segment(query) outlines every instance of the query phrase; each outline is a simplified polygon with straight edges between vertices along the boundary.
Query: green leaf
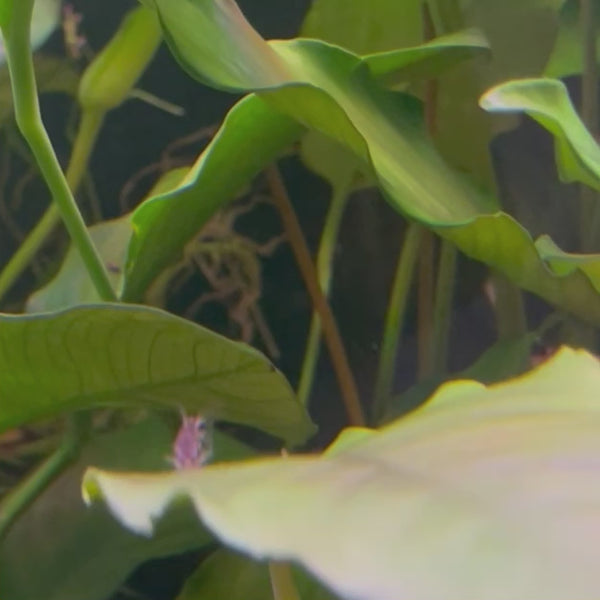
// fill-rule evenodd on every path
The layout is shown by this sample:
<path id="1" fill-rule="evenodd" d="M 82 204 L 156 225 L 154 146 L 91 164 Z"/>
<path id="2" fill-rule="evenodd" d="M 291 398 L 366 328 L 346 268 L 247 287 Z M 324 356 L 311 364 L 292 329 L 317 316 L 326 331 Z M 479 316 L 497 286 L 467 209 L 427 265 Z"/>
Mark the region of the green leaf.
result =
<path id="1" fill-rule="evenodd" d="M 480 100 L 481 107 L 490 112 L 525 112 L 544 127 L 554 136 L 556 159 L 561 179 L 567 182 L 580 181 L 600 191 L 600 148 L 579 117 L 571 101 L 565 85 L 561 81 L 550 79 L 524 79 L 506 82 L 488 90 Z"/>
<path id="2" fill-rule="evenodd" d="M 479 56 L 490 56 L 490 47 L 482 33 L 474 29 L 439 37 L 427 43 L 415 47 L 366 55 L 363 59 L 370 69 L 373 75 L 388 85 L 409 82 L 422 81 L 434 78 L 440 75 L 451 67 L 468 59 Z"/>
<path id="3" fill-rule="evenodd" d="M 118 526 L 103 507 L 88 511 L 81 499 L 80 484 L 84 470 L 90 464 L 102 465 L 105 469 L 133 468 L 140 471 L 164 470 L 175 433 L 156 418 L 150 418 L 128 428 L 98 436 L 87 446 L 76 464 L 70 467 L 42 493 L 15 524 L 0 546 L 0 577 L 3 599 L 8 600 L 31 600 L 35 598 L 50 600 L 106 600 L 136 567 L 147 560 L 184 552 L 213 542 L 212 536 L 199 522 L 187 505 L 170 513 L 168 518 L 160 524 L 156 536 L 150 541 L 138 537 Z M 215 432 L 213 462 L 242 459 L 250 455 L 249 449 L 225 435 Z"/>
<path id="4" fill-rule="evenodd" d="M 564 0 L 474 0 L 466 4 L 463 12 L 464 26 L 481 30 L 491 46 L 491 59 L 462 65 L 441 77 L 439 81 L 439 93 L 436 123 L 436 141 L 443 155 L 453 166 L 474 176 L 478 182 L 491 188 L 495 183 L 488 147 L 493 135 L 515 126 L 517 122 L 514 117 L 496 115 L 492 118 L 481 111 L 477 103 L 479 97 L 489 87 L 509 78 L 540 76 L 554 47 L 559 25 L 559 12 Z"/>
<path id="5" fill-rule="evenodd" d="M 358 53 L 385 51 L 405 46 L 414 46 L 422 42 L 422 9 L 420 0 L 405 0 L 398 2 L 391 0 L 355 0 L 351 2 L 344 0 L 314 0 L 302 26 L 300 34 L 303 37 L 317 38 L 341 46 Z"/>
<path id="6" fill-rule="evenodd" d="M 268 43 L 252 34 L 243 35 L 262 49 L 237 55 L 237 42 L 232 40 L 226 50 L 204 44 L 201 27 L 207 26 L 208 1 L 197 7 L 193 1 L 178 3 L 156 0 L 163 22 L 173 27 L 169 34 L 172 51 L 194 76 L 212 81 L 223 68 L 223 85 L 244 90 L 259 54 L 273 52 L 280 58 L 267 75 L 272 61 L 262 64 L 253 86 L 262 99 L 252 95 L 234 108 L 215 139 L 190 172 L 185 186 L 171 194 L 148 201 L 134 214 L 135 235 L 130 246 L 124 297 L 137 299 L 158 272 L 176 256 L 198 227 L 244 183 L 300 133 L 291 119 L 330 136 L 372 168 L 385 195 L 398 211 L 419 221 L 456 244 L 465 254 L 498 269 L 520 286 L 593 323 L 600 323 L 600 297 L 585 271 L 576 270 L 559 279 L 539 255 L 530 235 L 512 217 L 497 211 L 497 203 L 456 174 L 439 156 L 425 133 L 420 103 L 410 96 L 381 89 L 360 57 L 316 40 L 275 41 Z M 210 35 L 228 36 L 242 27 L 237 11 L 232 13 L 233 22 L 227 21 L 229 4 L 218 3 Z M 275 87 L 264 87 L 265 82 L 280 75 L 283 62 L 286 74 Z M 179 14 L 179 7 L 185 5 L 185 13 Z M 237 167 L 232 175 L 231 164 Z"/>
<path id="7" fill-rule="evenodd" d="M 101 300 L 77 249 L 71 244 L 59 271 L 49 283 L 38 290 L 27 300 L 26 311 L 30 313 L 54 311 L 85 304 L 95 304 Z M 132 214 L 128 213 L 119 218 L 98 223 L 89 227 L 89 233 L 102 260 L 106 266 L 114 290 L 118 293 L 122 287 L 127 251 L 132 235 Z M 179 185 L 189 170 L 187 166 L 170 170 L 161 176 L 149 192 L 150 197 L 168 193 Z"/>
<path id="8" fill-rule="evenodd" d="M 58 313 L 22 317 L 0 315 L 0 431 L 32 421 L 78 410 L 102 406 L 125 407 L 133 406 L 182 408 L 211 417 L 253 426 L 285 439 L 291 444 L 302 442 L 313 432 L 313 425 L 285 379 L 260 353 L 243 344 L 231 341 L 195 324 L 156 309 L 107 303 L 99 306 L 82 307 Z"/>
<path id="9" fill-rule="evenodd" d="M 140 534 L 151 535 L 154 521 L 176 496 L 189 495 L 204 523 L 229 545 L 255 557 L 296 560 L 344 597 L 365 600 L 456 598 L 491 600 L 511 598 L 543 598 L 547 600 L 596 599 L 600 576 L 595 566 L 600 558 L 596 532 L 600 530 L 600 487 L 596 476 L 600 439 L 600 369 L 596 357 L 565 348 L 541 367 L 521 378 L 488 387 L 468 380 L 445 385 L 423 408 L 346 448 L 330 455 L 262 459 L 228 467 L 210 466 L 195 473 L 117 474 L 90 469 L 84 479 L 84 494 L 89 501 L 102 498 L 121 523 Z"/>
<path id="10" fill-rule="evenodd" d="M 160 194 L 149 199 L 136 209 L 132 219 L 134 235 L 128 250 L 127 271 L 123 294 L 124 299 L 131 301 L 140 299 L 148 286 L 160 272 L 180 255 L 185 245 L 224 203 L 234 198 L 265 165 L 274 160 L 281 151 L 301 135 L 303 128 L 291 119 L 269 108 L 257 96 L 249 96 L 241 101 L 230 111 L 218 133 L 190 170 L 180 187 L 170 192 Z"/>
<path id="11" fill-rule="evenodd" d="M 176 600 L 213 600 L 217 599 L 238 600 L 264 600 L 273 596 L 268 565 L 250 560 L 242 555 L 223 549 L 217 551 L 204 561 L 186 582 Z M 332 600 L 336 597 L 318 584 L 299 569 L 294 569 L 294 579 L 299 593 L 302 600 Z"/>

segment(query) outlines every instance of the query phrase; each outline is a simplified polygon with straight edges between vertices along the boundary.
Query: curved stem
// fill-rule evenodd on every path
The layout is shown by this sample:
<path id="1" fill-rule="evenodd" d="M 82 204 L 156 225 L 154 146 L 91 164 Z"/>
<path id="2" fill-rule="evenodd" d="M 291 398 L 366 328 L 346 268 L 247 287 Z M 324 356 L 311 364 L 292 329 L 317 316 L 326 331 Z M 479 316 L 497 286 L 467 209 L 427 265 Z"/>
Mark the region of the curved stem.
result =
<path id="1" fill-rule="evenodd" d="M 3 32 L 4 36 L 17 124 L 30 147 L 64 223 L 74 244 L 79 251 L 88 272 L 101 298 L 108 301 L 116 300 L 107 272 L 93 244 L 53 149 L 42 121 L 41 117 L 29 40 L 29 29 L 33 4 L 33 0 L 21 0 L 13 2 L 10 24 Z"/>
<path id="2" fill-rule="evenodd" d="M 41 218 L 12 256 L 0 273 L 0 299 L 2 299 L 16 280 L 27 267 L 60 221 L 61 216 L 57 205 L 53 201 Z M 74 193 L 80 185 L 86 170 L 92 151 L 103 121 L 103 116 L 88 111 L 83 112 L 71 155 L 71 159 L 65 177 L 70 188 Z"/>
<path id="3" fill-rule="evenodd" d="M 392 393 L 397 352 L 407 306 L 422 238 L 423 227 L 416 223 L 410 223 L 406 232 L 403 246 L 398 263 L 387 311 L 379 363 L 376 379 L 373 410 L 373 421 L 377 423 L 385 410 L 386 404 Z"/>
<path id="4" fill-rule="evenodd" d="M 334 189 L 330 206 L 324 226 L 316 261 L 319 283 L 324 294 L 328 295 L 330 290 L 332 274 L 332 268 L 335 249 L 340 227 L 347 203 L 349 185 L 337 185 Z M 309 400 L 319 354 L 321 335 L 321 322 L 318 314 L 313 312 L 305 353 L 297 395 L 300 401 L 304 406 L 308 405 Z"/>
<path id="5" fill-rule="evenodd" d="M 322 324 L 325 342 L 327 345 L 340 388 L 350 424 L 357 426 L 363 426 L 365 421 L 356 383 L 348 362 L 347 356 L 335 318 L 327 301 L 319 285 L 318 277 L 303 233 L 298 222 L 280 174 L 277 167 L 273 165 L 266 170 L 267 179 L 291 246 L 296 258 L 301 273 L 315 310 L 319 315 Z"/>

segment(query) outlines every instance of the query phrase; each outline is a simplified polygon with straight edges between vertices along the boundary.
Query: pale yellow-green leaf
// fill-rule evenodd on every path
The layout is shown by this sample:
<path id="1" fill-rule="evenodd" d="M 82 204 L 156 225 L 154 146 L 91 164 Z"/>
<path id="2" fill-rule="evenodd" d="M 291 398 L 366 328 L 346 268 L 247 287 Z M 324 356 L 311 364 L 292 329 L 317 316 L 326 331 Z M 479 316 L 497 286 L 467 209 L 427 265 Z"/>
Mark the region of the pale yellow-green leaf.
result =
<path id="1" fill-rule="evenodd" d="M 199 471 L 158 474 L 115 474 L 89 469 L 83 490 L 88 501 L 102 497 L 116 517 L 130 529 L 150 536 L 155 522 L 174 498 L 189 495 L 203 521 L 226 543 L 255 557 L 297 560 L 345 598 L 368 600 L 506 600 L 527 599 L 560 600 L 597 600 L 600 583 L 600 484 L 597 476 L 600 452 L 600 367 L 595 356 L 565 348 L 541 367 L 517 379 L 488 387 L 470 382 L 456 382 L 444 387 L 422 408 L 376 432 L 356 437 L 337 452 L 335 443 L 326 455 L 260 459 L 237 465 L 211 466 Z"/>

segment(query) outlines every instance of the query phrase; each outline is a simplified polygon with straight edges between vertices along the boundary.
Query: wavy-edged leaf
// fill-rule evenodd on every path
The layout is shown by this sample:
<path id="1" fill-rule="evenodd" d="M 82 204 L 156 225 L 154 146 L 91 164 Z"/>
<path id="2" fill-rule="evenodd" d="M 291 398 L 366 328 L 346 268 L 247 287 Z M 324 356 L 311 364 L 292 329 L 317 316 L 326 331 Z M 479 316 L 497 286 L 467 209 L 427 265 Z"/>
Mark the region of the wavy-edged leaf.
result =
<path id="1" fill-rule="evenodd" d="M 125 298 L 136 298 L 166 262 L 180 251 L 184 243 L 219 204 L 230 197 L 240 178 L 252 175 L 299 133 L 290 118 L 328 135 L 355 153 L 367 166 L 371 165 L 383 190 L 392 204 L 401 212 L 421 222 L 452 241 L 465 253 L 500 270 L 521 286 L 594 323 L 600 323 L 600 298 L 585 272 L 577 271 L 559 279 L 539 256 L 530 235 L 512 218 L 496 211 L 497 205 L 447 166 L 433 147 L 424 130 L 420 104 L 410 96 L 382 89 L 373 78 L 362 59 L 342 49 L 314 40 L 299 40 L 267 42 L 255 36 L 247 36 L 253 43 L 266 46 L 286 65 L 286 74 L 275 87 L 263 87 L 265 80 L 280 73 L 279 65 L 269 76 L 259 72 L 254 88 L 264 102 L 251 95 L 231 112 L 221 131 L 190 173 L 187 186 L 167 196 L 152 200 L 140 208 L 134 216 L 135 236 L 130 247 Z M 222 53 L 200 41 L 202 24 L 206 25 L 207 1 L 198 9 L 199 21 L 194 20 L 196 0 L 186 0 L 181 3 L 154 0 L 164 23 L 169 22 L 173 28 L 169 35 L 172 50 L 184 66 L 196 77 L 213 80 L 222 68 L 228 73 L 222 84 L 244 90 L 256 62 L 255 57 L 266 49 L 247 54 Z M 223 20 L 229 13 L 224 4 L 213 2 L 216 18 L 210 25 L 226 37 L 241 26 L 237 15 L 233 24 Z M 251 127 L 248 114 L 259 115 L 260 130 Z M 185 19 L 178 17 L 178 6 L 186 5 Z M 202 73 L 206 64 L 211 64 L 208 75 Z M 231 164 L 236 164 L 235 177 L 231 174 Z M 202 202 L 195 197 L 202 191 Z M 236 41 L 229 46 L 235 50 Z"/>
<path id="2" fill-rule="evenodd" d="M 600 148 L 579 117 L 571 101 L 566 87 L 562 82 L 552 79 L 541 78 L 513 80 L 496 86 L 486 92 L 480 100 L 481 107 L 490 112 L 525 112 L 551 133 L 555 139 L 556 161 L 561 179 L 567 182 L 580 181 L 600 191 Z"/>
<path id="3" fill-rule="evenodd" d="M 344 597 L 362 600 L 430 600 L 434 598 L 497 600 L 528 598 L 595 600 L 600 583 L 598 535 L 600 531 L 600 486 L 596 477 L 600 438 L 600 365 L 590 354 L 565 348 L 541 367 L 517 379 L 488 387 L 468 380 L 444 385 L 427 404 L 416 412 L 330 455 L 263 459 L 225 468 L 212 465 L 196 473 L 116 474 L 90 469 L 84 480 L 84 493 L 89 500 L 102 498 L 118 519 L 132 530 L 150 536 L 156 520 L 175 497 L 189 495 L 204 523 L 228 544 L 253 556 L 297 560 Z"/>
<path id="4" fill-rule="evenodd" d="M 194 513 L 186 506 L 179 510 L 173 510 L 160 526 L 156 536 L 150 541 L 138 537 L 116 525 L 108 512 L 99 506 L 94 510 L 86 510 L 80 491 L 81 478 L 86 467 L 93 463 L 107 469 L 132 469 L 148 471 L 165 469 L 174 434 L 160 419 L 152 417 L 125 429 L 99 435 L 88 444 L 77 462 L 64 471 L 35 501 L 16 522 L 0 546 L 0 591 L 4 600 L 31 600 L 38 597 L 47 600 L 107 600 L 136 567 L 150 559 L 181 553 L 214 542 L 212 535 L 198 523 Z M 251 455 L 250 449 L 219 431 L 215 432 L 213 462 L 241 460 Z"/>
<path id="5" fill-rule="evenodd" d="M 243 344 L 229 340 L 200 326 L 157 309 L 107 303 L 102 305 L 75 308 L 63 312 L 28 316 L 0 316 L 0 431 L 35 420 L 77 410 L 102 406 L 125 407 L 137 406 L 182 408 L 211 417 L 253 426 L 285 439 L 292 444 L 302 442 L 314 430 L 310 420 L 285 379 L 262 354 Z"/>
<path id="6" fill-rule="evenodd" d="M 366 55 L 363 59 L 370 69 L 373 75 L 389 86 L 404 82 L 421 81 L 437 77 L 451 67 L 468 59 L 480 56 L 490 56 L 490 47 L 486 39 L 479 30 L 473 29 L 442 36 L 416 47 L 406 48 Z"/>
<path id="7" fill-rule="evenodd" d="M 180 186 L 175 190 L 152 197 L 135 210 L 132 219 L 134 235 L 128 249 L 127 270 L 123 296 L 126 300 L 139 300 L 148 286 L 161 271 L 180 255 L 185 245 L 223 204 L 233 198 L 267 164 L 274 160 L 278 154 L 301 135 L 303 128 L 291 119 L 273 110 L 256 96 L 249 96 L 240 101 L 228 114 L 218 133 L 190 170 Z"/>

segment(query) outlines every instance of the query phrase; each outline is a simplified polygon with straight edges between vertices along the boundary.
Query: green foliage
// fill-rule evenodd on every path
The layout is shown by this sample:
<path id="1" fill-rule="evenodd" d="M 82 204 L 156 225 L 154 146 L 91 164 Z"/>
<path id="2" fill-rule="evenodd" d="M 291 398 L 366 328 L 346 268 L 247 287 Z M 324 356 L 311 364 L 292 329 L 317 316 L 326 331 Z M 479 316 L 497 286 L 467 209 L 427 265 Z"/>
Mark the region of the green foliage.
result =
<path id="1" fill-rule="evenodd" d="M 272 591 L 268 565 L 264 563 L 253 561 L 239 554 L 226 550 L 219 550 L 209 557 L 190 577 L 176 600 L 194 600 L 200 597 L 213 598 L 226 598 L 230 600 L 263 600 L 270 597 Z M 334 600 L 335 596 L 306 575 L 299 569 L 295 569 L 295 580 L 302 600 Z M 235 573 L 235 577 L 231 577 L 231 573 Z"/>
<path id="2" fill-rule="evenodd" d="M 600 189 L 600 149 L 595 140 L 581 121 L 569 97 L 566 87 L 560 81 L 549 79 L 523 79 L 502 84 L 488 91 L 480 100 L 481 106 L 491 112 L 525 112 L 555 136 L 556 160 L 561 178 L 567 182 L 581 182 L 596 189 Z"/>
<path id="3" fill-rule="evenodd" d="M 592 598 L 597 591 L 596 542 L 587 532 L 598 528 L 598 511 L 585 509 L 598 503 L 599 488 L 594 483 L 594 457 L 600 439 L 597 392 L 600 376 L 596 358 L 566 349 L 530 376 L 489 387 L 466 381 L 446 385 L 416 413 L 324 457 L 306 456 L 264 459 L 225 468 L 215 465 L 193 474 L 114 474 L 91 469 L 84 478 L 84 493 L 89 500 L 103 499 L 116 517 L 131 530 L 149 536 L 153 528 L 152 516 L 162 513 L 176 495 L 188 494 L 205 524 L 227 543 L 256 557 L 296 559 L 344 597 L 373 600 L 402 598 L 408 588 L 413 599 L 450 598 Z"/>
<path id="4" fill-rule="evenodd" d="M 69 412 L 103 406 L 122 407 L 143 406 L 197 411 L 211 417 L 256 426 L 293 444 L 303 442 L 313 430 L 311 422 L 282 375 L 258 352 L 246 346 L 226 339 L 197 325 L 157 309 L 105 303 L 97 306 L 81 307 L 62 312 L 20 317 L 0 315 L 0 395 L 3 399 L 0 421 L 0 430 Z"/>
<path id="5" fill-rule="evenodd" d="M 257 75 L 252 86 L 268 106 L 289 115 L 305 125 L 326 134 L 345 146 L 373 168 L 382 191 L 399 211 L 421 222 L 452 242 L 466 254 L 500 270 L 520 286 L 593 323 L 600 323 L 600 299 L 595 288 L 598 284 L 576 270 L 567 276 L 559 278 L 549 270 L 528 233 L 511 217 L 498 211 L 496 203 L 450 169 L 441 158 L 425 135 L 419 104 L 409 95 L 384 91 L 376 83 L 367 69 L 368 61 L 326 44 L 307 40 L 265 43 L 238 16 L 221 6 L 211 22 L 207 21 L 208 10 L 192 4 L 159 3 L 159 11 L 169 34 L 169 42 L 179 61 L 200 80 L 230 89 L 246 90 L 251 74 Z M 161 264 L 156 257 L 156 243 L 144 243 L 143 206 L 136 236 L 132 242 L 128 272 L 132 282 L 125 283 L 125 298 L 139 296 L 138 277 L 147 282 L 151 275 L 142 278 L 135 269 L 148 270 Z M 220 28 L 223 39 L 234 31 L 256 49 L 252 52 L 239 50 L 236 41 L 226 48 L 206 44 L 201 35 L 195 46 L 188 41 L 203 25 L 209 27 L 212 35 Z M 209 149 L 213 153 L 228 141 L 227 121 Z M 259 66 L 256 55 L 269 54 L 271 60 Z M 180 249 L 187 240 L 183 228 L 178 228 Z M 223 187 L 232 185 L 221 164 Z M 281 140 L 270 136 L 269 150 Z M 261 126 L 261 134 L 268 137 L 270 129 Z M 175 229 L 176 216 L 172 210 L 171 229 Z M 169 222 L 161 218 L 161 228 L 167 229 Z M 185 6 L 185 14 L 178 15 L 179 6 Z M 201 157 L 197 170 L 205 163 Z M 201 211 L 211 204 L 204 202 Z M 276 131 L 281 135 L 281 123 Z"/>
<path id="6" fill-rule="evenodd" d="M 577 5 L 569 0 L 351 0 L 314 0 L 297 39 L 265 41 L 231 0 L 142 0 L 80 77 L 74 61 L 37 56 L 35 81 L 28 46 L 28 5 L 0 0 L 0 27 L 9 34 L 10 75 L 0 71 L 0 122 L 7 123 L 14 113 L 73 241 L 56 276 L 26 300 L 28 314 L 0 315 L 0 451 L 17 436 L 39 435 L 41 444 L 0 461 L 0 595 L 3 600 L 101 600 L 112 595 L 134 569 L 149 559 L 200 549 L 207 555 L 181 589 L 179 600 L 222 598 L 410 600 L 441 598 L 591 600 L 598 591 L 598 547 L 590 533 L 599 528 L 593 458 L 598 450 L 598 361 L 584 352 L 566 349 L 530 375 L 532 346 L 551 329 L 560 342 L 571 316 L 600 326 L 600 255 L 565 252 L 546 234 L 536 239 L 499 205 L 488 147 L 494 135 L 517 123 L 514 113 L 526 113 L 554 136 L 556 161 L 562 179 L 600 191 L 600 153 L 590 121 L 582 122 L 562 82 L 541 77 L 582 71 Z M 393 423 L 376 430 L 354 422 L 323 453 L 245 460 L 258 451 L 219 431 L 222 422 L 245 425 L 281 439 L 288 449 L 309 441 L 314 429 L 307 410 L 320 343 L 319 319 L 314 317 L 297 395 L 281 373 L 258 351 L 166 311 L 105 300 L 141 303 L 153 283 L 165 281 L 188 243 L 264 170 L 284 223 L 294 222 L 271 165 L 284 153 L 294 153 L 332 186 L 332 200 L 315 268 L 302 264 L 309 289 L 317 272 L 325 295 L 333 278 L 335 252 L 348 198 L 357 188 L 376 187 L 407 225 L 413 245 L 398 258 L 407 275 L 393 289 L 410 304 L 414 271 L 420 280 L 418 342 L 427 342 L 427 301 L 435 306 L 436 365 L 429 376 L 399 396 L 391 389 L 405 310 L 387 321 L 380 359 L 389 376 L 374 413 Z M 181 66 L 200 83 L 245 96 L 234 104 L 212 139 L 190 167 L 169 171 L 134 211 L 86 228 L 73 196 L 86 169 L 106 112 L 121 106 L 144 71 L 162 37 Z M 467 370 L 446 372 L 445 353 L 453 286 L 455 248 L 562 311 L 533 331 L 522 315 L 511 314 L 518 337 L 497 340 Z M 214 464 L 165 473 L 176 432 L 160 419 L 182 412 L 216 421 Z M 35 84 L 41 92 L 60 91 L 75 98 L 83 115 L 65 176 L 40 120 Z M 35 47 L 58 25 L 59 2 L 36 0 L 31 41 Z M 22 246 L 32 256 L 54 224 L 52 213 Z M 599 234 L 600 214 L 593 209 L 581 235 Z M 206 254 L 215 270 L 232 268 L 214 248 Z M 287 239 L 297 257 L 309 255 L 290 228 Z M 44 426 L 64 438 L 57 451 L 47 454 L 55 438 L 44 439 Z M 85 498 L 98 502 L 88 510 L 81 501 L 79 483 L 88 466 L 84 482 Z M 423 298 L 424 281 L 437 279 L 431 298 Z M 259 251 L 252 262 L 260 298 Z M 506 301 L 496 289 L 495 307 L 502 316 Z M 338 378 L 343 387 L 353 386 L 351 370 Z M 433 257 L 416 262 L 430 241 Z M 286 580 L 286 592 L 276 592 L 278 577 Z M 19 477 L 38 458 L 40 466 Z"/>
<path id="7" fill-rule="evenodd" d="M 89 511 L 81 501 L 80 485 L 82 475 L 87 465 L 96 464 L 108 469 L 135 468 L 142 472 L 164 469 L 171 451 L 172 431 L 159 418 L 149 418 L 123 429 L 103 434 L 89 444 L 77 462 L 55 480 L 16 524 L 0 547 L 0 574 L 2 592 L 5 597 L 21 600 L 44 597 L 50 600 L 104 600 L 121 584 L 133 569 L 147 560 L 206 546 L 214 539 L 198 522 L 193 512 L 186 505 L 172 511 L 150 543 L 117 526 L 108 512 L 102 509 Z M 249 449 L 225 435 L 216 435 L 214 457 L 215 462 L 240 460 L 251 454 Z M 31 575 L 30 564 L 37 564 L 35 578 Z"/>

